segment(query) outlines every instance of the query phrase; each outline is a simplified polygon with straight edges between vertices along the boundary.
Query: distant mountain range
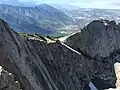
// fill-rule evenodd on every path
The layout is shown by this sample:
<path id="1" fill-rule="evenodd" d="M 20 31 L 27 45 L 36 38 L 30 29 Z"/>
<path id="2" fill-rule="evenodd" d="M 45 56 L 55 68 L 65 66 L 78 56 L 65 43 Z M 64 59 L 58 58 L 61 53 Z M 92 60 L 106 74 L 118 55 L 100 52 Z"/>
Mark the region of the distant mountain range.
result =
<path id="1" fill-rule="evenodd" d="M 77 9 L 72 10 L 74 9 L 62 9 L 62 11 L 64 11 L 68 16 L 72 18 L 74 22 L 72 24 L 76 25 L 81 28 L 82 28 L 89 23 L 94 20 L 105 19 L 114 20 L 119 23 L 120 23 L 120 10 L 114 9 L 101 9 L 87 8 L 77 8 L 79 9 L 75 8 Z"/>
<path id="2" fill-rule="evenodd" d="M 46 35 L 60 34 L 59 33 L 57 30 L 67 25 L 69 25 L 72 19 L 63 12 L 49 5 L 45 4 L 37 5 L 39 6 L 29 7 L 15 6 L 4 4 L 0 4 L 0 17 L 7 21 L 10 25 L 13 28 L 17 31 L 19 32 L 34 33 L 38 33 Z"/>
<path id="3" fill-rule="evenodd" d="M 65 34 L 70 34 L 74 32 L 78 31 L 83 27 L 90 22 L 94 20 L 100 19 L 104 19 L 115 20 L 115 21 L 120 23 L 120 14 L 119 10 L 105 9 L 98 9 L 82 8 L 74 7 L 70 5 L 54 5 L 42 4 L 35 6 L 18 5 L 14 5 L 0 4 L 0 18 L 2 18 L 7 21 L 12 28 L 18 32 L 32 33 L 36 33 L 45 35 L 54 36 L 58 36 L 56 37 L 67 35 Z"/>

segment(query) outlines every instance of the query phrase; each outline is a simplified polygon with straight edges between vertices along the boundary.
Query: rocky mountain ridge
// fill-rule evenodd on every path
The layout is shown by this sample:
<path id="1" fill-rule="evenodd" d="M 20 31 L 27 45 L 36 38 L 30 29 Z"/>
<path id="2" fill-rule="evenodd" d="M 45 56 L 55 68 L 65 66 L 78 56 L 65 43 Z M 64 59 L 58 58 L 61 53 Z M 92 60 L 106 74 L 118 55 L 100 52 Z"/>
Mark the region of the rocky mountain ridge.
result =
<path id="1" fill-rule="evenodd" d="M 21 38 L 19 34 L 12 30 L 5 21 L 1 20 L 0 21 L 0 53 L 2 57 L 0 57 L 0 64 L 3 68 L 9 72 L 14 74 L 16 82 L 17 81 L 19 81 L 21 89 L 24 90 L 90 90 L 90 86 L 89 85 L 91 81 L 96 86 L 98 90 L 102 90 L 116 87 L 116 77 L 114 67 L 115 62 L 119 62 L 120 52 L 119 48 L 113 49 L 114 48 L 109 48 L 109 44 L 115 45 L 112 47 L 119 46 L 119 43 L 116 43 L 112 44 L 112 42 L 102 42 L 103 38 L 105 41 L 106 39 L 111 41 L 118 40 L 117 38 L 115 39 L 116 38 L 106 37 L 109 35 L 116 37 L 119 35 L 119 29 L 114 29 L 117 28 L 115 23 L 113 22 L 108 22 L 111 24 L 107 24 L 106 25 L 107 21 L 103 21 L 97 20 L 90 23 L 87 27 L 87 29 L 84 28 L 81 33 L 79 33 L 75 34 L 67 39 L 65 43 L 58 41 L 60 40 L 56 40 L 56 42 L 51 43 L 47 43 L 46 41 L 42 41 L 38 39 Z M 99 46 L 95 42 L 99 40 L 101 47 L 96 47 Z M 89 46 L 93 47 L 95 51 L 94 52 L 90 49 L 88 48 Z M 109 34 L 104 34 L 106 33 L 106 29 L 109 29 Z M 111 51 L 105 54 L 104 50 Z M 104 35 L 104 37 L 100 36 L 98 38 L 98 34 L 100 35 Z M 89 32 L 92 32 L 92 34 L 89 35 Z M 103 49 L 100 48 L 104 45 Z M 115 35 L 114 32 L 118 32 Z"/>
<path id="2" fill-rule="evenodd" d="M 110 82 L 115 83 L 115 77 L 114 68 L 113 70 L 115 62 L 120 62 L 119 60 L 120 50 L 119 52 L 120 48 L 119 38 L 120 34 L 120 24 L 115 22 L 116 21 L 102 20 L 95 20 L 82 29 L 81 33 L 77 33 L 70 37 L 66 40 L 66 44 L 70 46 L 76 50 L 82 53 L 82 54 L 87 56 L 91 59 L 95 60 L 98 63 L 94 63 L 100 68 L 96 68 L 96 70 L 99 69 L 97 73 L 96 71 L 96 75 L 100 75 L 102 79 L 110 81 L 112 79 L 114 79 Z M 113 86 L 114 88 L 114 85 Z"/>
<path id="3" fill-rule="evenodd" d="M 0 28 L 1 26 L 0 32 L 0 36 L 1 48 L 0 52 L 3 54 L 1 58 L 0 65 L 8 71 L 14 74 L 17 81 L 19 81 L 21 86 L 21 89 L 26 90 L 71 90 L 75 89 L 82 90 L 85 85 L 84 81 L 86 81 L 86 85 L 88 83 L 87 80 L 82 79 L 82 77 L 86 76 L 84 73 L 78 71 L 85 68 L 79 68 L 83 66 L 82 64 L 83 62 L 78 60 L 83 57 L 81 57 L 72 51 L 62 45 L 63 44 L 57 43 L 51 43 L 49 44 L 45 42 L 41 42 L 37 40 L 32 40 L 22 39 L 19 35 L 19 34 L 15 32 L 8 27 L 7 23 L 2 20 L 0 20 Z M 82 63 L 78 65 L 78 61 Z M 74 58 L 78 58 L 75 60 L 74 62 Z M 83 76 L 80 76 L 80 72 L 81 74 Z M 80 79 L 81 77 L 81 81 Z"/>

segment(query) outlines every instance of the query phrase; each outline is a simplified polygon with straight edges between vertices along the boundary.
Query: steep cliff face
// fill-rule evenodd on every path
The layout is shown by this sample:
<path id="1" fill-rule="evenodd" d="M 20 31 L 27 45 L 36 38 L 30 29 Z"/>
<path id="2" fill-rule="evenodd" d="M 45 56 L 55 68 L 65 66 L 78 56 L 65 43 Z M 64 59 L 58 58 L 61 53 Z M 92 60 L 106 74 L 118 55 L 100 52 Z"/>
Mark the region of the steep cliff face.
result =
<path id="1" fill-rule="evenodd" d="M 86 63 L 85 58 L 83 55 L 79 55 L 79 54 L 75 52 L 58 42 L 56 43 L 49 43 L 37 40 L 26 39 L 22 39 L 18 34 L 8 27 L 7 23 L 2 20 L 0 20 L 0 65 L 4 68 L 9 72 L 14 74 L 15 76 L 15 80 L 19 81 L 20 85 L 22 90 L 83 90 L 88 84 L 90 80 L 87 69 L 88 68 L 84 67 Z"/>
<path id="2" fill-rule="evenodd" d="M 100 89 L 99 84 L 100 83 L 102 79 L 104 83 L 105 81 L 106 83 L 106 87 L 107 85 L 110 86 L 115 87 L 115 82 L 116 80 L 114 68 L 114 64 L 117 62 L 120 62 L 120 40 L 119 42 L 120 34 L 120 24 L 118 24 L 114 21 L 102 20 L 95 20 L 82 29 L 81 33 L 76 33 L 75 35 L 71 36 L 66 40 L 66 44 L 70 46 L 76 50 L 80 52 L 84 55 L 88 57 L 89 58 L 88 62 L 89 61 L 88 65 L 90 66 L 89 69 L 93 70 L 93 68 L 95 68 L 95 70 L 92 74 L 92 79 L 94 83 L 98 84 L 98 86 Z M 101 87 L 103 88 L 102 84 Z M 95 67 L 93 67 L 94 65 Z"/>

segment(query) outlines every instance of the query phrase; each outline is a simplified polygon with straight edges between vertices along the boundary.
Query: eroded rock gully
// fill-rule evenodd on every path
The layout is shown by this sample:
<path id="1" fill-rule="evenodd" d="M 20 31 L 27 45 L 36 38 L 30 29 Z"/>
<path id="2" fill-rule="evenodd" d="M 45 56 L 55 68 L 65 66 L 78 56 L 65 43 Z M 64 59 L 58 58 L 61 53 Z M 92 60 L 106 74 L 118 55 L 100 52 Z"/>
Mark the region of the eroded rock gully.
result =
<path id="1" fill-rule="evenodd" d="M 116 30 L 115 28 L 119 28 L 119 25 L 113 25 L 110 23 L 106 26 L 105 26 L 103 21 L 94 21 L 87 26 L 87 28 L 84 28 L 81 33 L 79 33 L 68 38 L 66 42 L 67 45 L 63 44 L 59 42 L 53 43 L 48 43 L 43 41 L 28 39 L 24 39 L 19 36 L 19 34 L 14 31 L 10 28 L 9 27 L 5 21 L 1 20 L 0 21 L 0 55 L 1 53 L 0 61 L 0 65 L 6 70 L 11 73 L 15 75 L 15 80 L 19 81 L 21 89 L 24 90 L 87 90 L 91 89 L 88 86 L 89 82 L 93 82 L 97 87 L 100 90 L 111 87 L 115 87 L 116 76 L 115 75 L 114 68 L 114 64 L 115 62 L 119 62 L 119 48 L 120 46 L 118 40 L 120 33 L 119 34 L 119 29 Z M 111 28 L 108 30 L 112 33 L 107 32 L 105 27 L 109 28 L 109 24 Z M 101 85 L 101 83 L 103 84 L 105 85 Z M 75 50 L 71 49 L 74 48 Z"/>

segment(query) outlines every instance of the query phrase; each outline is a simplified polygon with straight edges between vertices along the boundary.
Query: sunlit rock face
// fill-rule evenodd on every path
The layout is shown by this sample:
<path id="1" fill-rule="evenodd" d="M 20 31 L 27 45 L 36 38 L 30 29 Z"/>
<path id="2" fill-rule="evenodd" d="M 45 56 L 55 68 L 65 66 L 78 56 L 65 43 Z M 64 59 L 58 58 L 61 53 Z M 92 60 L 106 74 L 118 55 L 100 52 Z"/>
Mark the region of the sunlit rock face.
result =
<path id="1" fill-rule="evenodd" d="M 117 77 L 116 86 L 118 88 L 120 88 L 120 63 L 115 63 L 114 68 L 115 66 L 116 79 Z"/>

